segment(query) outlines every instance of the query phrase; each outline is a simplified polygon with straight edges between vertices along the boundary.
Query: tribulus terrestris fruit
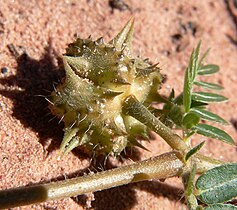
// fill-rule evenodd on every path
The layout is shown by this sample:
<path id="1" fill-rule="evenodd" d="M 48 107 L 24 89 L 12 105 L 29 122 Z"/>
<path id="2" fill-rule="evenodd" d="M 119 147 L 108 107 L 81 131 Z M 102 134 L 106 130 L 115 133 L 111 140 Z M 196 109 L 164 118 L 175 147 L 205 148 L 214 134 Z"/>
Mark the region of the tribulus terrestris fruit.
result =
<path id="1" fill-rule="evenodd" d="M 132 18 L 125 26 L 117 36 L 108 43 L 105 43 L 102 37 L 94 41 L 90 37 L 87 39 L 78 39 L 69 45 L 63 58 L 66 75 L 64 80 L 51 95 L 50 102 L 51 100 L 50 108 L 53 114 L 57 115 L 65 124 L 63 140 L 61 144 L 60 149 L 64 154 L 79 146 L 83 147 L 89 151 L 93 151 L 98 154 L 117 156 L 124 150 L 126 146 L 142 146 L 137 139 L 137 137 L 148 138 L 149 131 L 147 127 L 133 118 L 122 113 L 122 105 L 125 98 L 130 95 L 134 95 L 141 103 L 148 105 L 153 99 L 161 83 L 162 77 L 156 63 L 154 66 L 147 59 L 133 58 L 131 52 L 131 45 L 134 21 Z"/>

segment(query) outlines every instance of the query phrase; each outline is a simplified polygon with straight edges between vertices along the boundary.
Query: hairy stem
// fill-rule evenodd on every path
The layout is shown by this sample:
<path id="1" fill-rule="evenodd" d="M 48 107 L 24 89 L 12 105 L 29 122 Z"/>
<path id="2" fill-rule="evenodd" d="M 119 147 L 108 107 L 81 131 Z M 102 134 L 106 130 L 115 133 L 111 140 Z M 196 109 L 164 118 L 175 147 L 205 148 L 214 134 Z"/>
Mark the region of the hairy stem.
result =
<path id="1" fill-rule="evenodd" d="M 169 128 L 165 125 L 158 119 L 143 105 L 133 96 L 128 96 L 125 100 L 123 104 L 123 110 L 122 110 L 124 114 L 129 115 L 133 117 L 147 126 L 152 130 L 156 132 L 159 135 L 175 150 L 185 153 L 185 152 L 188 148 L 185 142 Z"/>
<path id="2" fill-rule="evenodd" d="M 71 179 L 55 182 L 27 187 L 22 187 L 14 189 L 10 189 L 2 191 L 0 191 L 0 208 L 10 208 L 18 206 L 27 205 L 45 201 L 69 197 L 91 192 L 98 191 L 130 183 L 135 182 L 146 180 L 157 179 L 163 179 L 179 175 L 181 172 L 184 165 L 177 157 L 175 152 L 169 152 L 171 153 L 166 153 L 157 157 L 153 158 L 130 165 L 110 170 Z"/>
<path id="3" fill-rule="evenodd" d="M 169 152 L 171 153 L 166 153 L 154 158 L 135 163 L 134 164 L 106 171 L 100 172 L 66 180 L 26 187 L 22 187 L 0 191 L 0 209 L 11 208 L 19 206 L 33 204 L 46 201 L 70 197 L 78 195 L 102 190 L 134 182 L 155 179 L 164 179 L 175 176 L 181 175 L 185 169 L 185 165 L 177 156 L 177 152 Z M 224 163 L 198 154 L 193 159 L 197 166 L 197 173 L 202 173 L 210 169 L 223 164 Z"/>

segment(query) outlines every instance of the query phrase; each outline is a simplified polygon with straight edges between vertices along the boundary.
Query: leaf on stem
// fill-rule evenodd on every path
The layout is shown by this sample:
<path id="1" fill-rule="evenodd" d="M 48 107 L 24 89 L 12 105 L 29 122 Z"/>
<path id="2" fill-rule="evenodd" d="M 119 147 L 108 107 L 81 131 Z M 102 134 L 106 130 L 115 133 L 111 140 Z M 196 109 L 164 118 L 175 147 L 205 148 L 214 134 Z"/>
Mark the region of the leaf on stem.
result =
<path id="1" fill-rule="evenodd" d="M 202 142 L 193 148 L 187 153 L 185 157 L 185 161 L 189 161 L 187 160 L 193 155 L 197 153 L 203 146 L 205 142 L 204 140 L 203 142 Z"/>
<path id="2" fill-rule="evenodd" d="M 198 75 L 208 75 L 213 74 L 219 71 L 219 66 L 217 65 L 211 64 L 207 64 L 209 65 L 205 65 L 200 67 L 199 68 L 197 72 Z"/>
<path id="3" fill-rule="evenodd" d="M 230 164 L 226 164 L 212 169 L 203 174 L 197 179 L 196 184 L 196 188 L 198 192 L 198 197 L 203 203 L 210 204 L 222 203 L 230 200 L 236 197 L 237 195 L 237 165 L 236 163 L 232 163 Z"/>
<path id="4" fill-rule="evenodd" d="M 192 81 L 191 83 L 189 73 L 188 68 L 185 73 L 184 87 L 183 94 L 183 103 L 185 110 L 185 112 L 188 112 L 190 108 L 191 104 L 191 99 L 192 85 Z"/>
<path id="5" fill-rule="evenodd" d="M 191 104 L 192 86 L 197 74 L 198 68 L 199 68 L 198 59 L 200 48 L 201 42 L 199 42 L 198 46 L 193 51 L 191 55 L 189 65 L 187 69 L 186 68 L 185 76 L 183 94 L 183 103 L 185 110 L 185 112 L 188 112 L 190 108 Z"/>
<path id="6" fill-rule="evenodd" d="M 237 210 L 237 206 L 232 205 L 228 204 L 213 204 L 215 205 L 211 205 L 205 208 L 204 210 Z"/>
<path id="7" fill-rule="evenodd" d="M 202 66 L 204 61 L 209 53 L 210 51 L 210 47 L 209 49 L 205 51 L 205 52 L 201 57 L 199 62 L 199 66 Z"/>
<path id="8" fill-rule="evenodd" d="M 197 210 L 198 204 L 198 202 L 194 194 L 190 194 L 192 195 L 188 196 L 187 201 L 188 208 L 191 210 Z"/>
<path id="9" fill-rule="evenodd" d="M 189 111 L 189 113 L 185 115 L 182 122 L 184 127 L 187 129 L 189 129 L 198 124 L 200 120 L 200 119 L 201 118 L 194 113 L 190 113 Z"/>
<path id="10" fill-rule="evenodd" d="M 204 103 L 193 100 L 192 99 L 191 108 L 198 107 L 200 109 L 204 109 L 205 107 L 206 105 L 207 107 L 208 103 Z"/>
<path id="11" fill-rule="evenodd" d="M 201 87 L 213 90 L 220 90 L 225 89 L 223 87 L 217 84 L 211 83 L 200 81 L 195 81 L 194 84 L 198 86 L 202 86 Z"/>
<path id="12" fill-rule="evenodd" d="M 228 124 L 228 122 L 224 120 L 224 119 L 217 115 L 204 109 L 194 108 L 192 108 L 190 112 L 190 113 L 194 113 L 195 114 L 201 118 L 205 120 L 211 121 L 224 124 Z"/>
<path id="13" fill-rule="evenodd" d="M 210 125 L 199 123 L 201 124 L 197 124 L 194 128 L 194 131 L 195 129 L 197 133 L 210 138 L 217 139 L 229 144 L 233 145 L 235 144 L 231 136 L 228 135 L 225 131 L 221 130 L 220 129 Z"/>
<path id="14" fill-rule="evenodd" d="M 196 80 L 195 79 L 197 74 L 198 68 L 199 70 L 199 65 L 198 60 L 199 54 L 201 43 L 202 42 L 199 42 L 196 48 L 197 49 L 194 49 L 191 56 L 189 65 L 188 69 L 190 77 L 190 78 L 192 82 Z"/>
<path id="15" fill-rule="evenodd" d="M 206 103 L 215 102 L 219 102 L 226 101 L 227 99 L 227 98 L 221 95 L 213 93 L 203 92 L 194 92 L 192 95 L 192 99 L 196 101 Z"/>

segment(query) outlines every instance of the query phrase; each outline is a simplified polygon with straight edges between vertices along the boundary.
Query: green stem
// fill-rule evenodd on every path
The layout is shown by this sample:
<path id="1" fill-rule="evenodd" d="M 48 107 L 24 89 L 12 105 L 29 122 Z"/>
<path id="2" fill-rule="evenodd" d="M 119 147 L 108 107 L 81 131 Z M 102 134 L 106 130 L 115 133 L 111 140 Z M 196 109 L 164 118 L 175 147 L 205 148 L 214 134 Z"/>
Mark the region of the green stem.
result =
<path id="1" fill-rule="evenodd" d="M 182 171 L 184 165 L 177 157 L 175 152 L 170 152 L 157 157 L 153 158 L 130 165 L 110 170 L 71 179 L 55 182 L 27 187 L 22 187 L 14 189 L 7 189 L 9 190 L 0 191 L 0 208 L 10 208 L 19 206 L 32 204 L 45 201 L 64 198 L 74 196 L 81 194 L 92 192 L 110 188 L 130 183 L 135 182 L 146 180 L 157 179 L 163 179 L 179 175 Z"/>
<path id="2" fill-rule="evenodd" d="M 188 147 L 184 141 L 169 128 L 166 126 L 158 119 L 143 105 L 134 97 L 136 96 L 128 96 L 124 101 L 122 110 L 124 114 L 129 115 L 133 117 L 147 126 L 152 130 L 154 131 L 164 139 L 173 149 L 183 153 L 188 149 Z"/>

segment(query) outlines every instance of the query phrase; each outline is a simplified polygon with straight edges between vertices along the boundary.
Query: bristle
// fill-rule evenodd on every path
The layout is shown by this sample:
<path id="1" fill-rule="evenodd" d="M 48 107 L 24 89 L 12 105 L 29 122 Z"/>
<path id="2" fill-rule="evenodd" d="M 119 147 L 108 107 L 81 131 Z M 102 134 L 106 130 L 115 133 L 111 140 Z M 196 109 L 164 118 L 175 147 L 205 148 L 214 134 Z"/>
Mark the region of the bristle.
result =
<path id="1" fill-rule="evenodd" d="M 132 85 L 130 83 L 123 78 L 119 77 L 114 79 L 110 82 L 118 84 L 119 85 Z"/>
<path id="2" fill-rule="evenodd" d="M 103 96 L 106 98 L 113 98 L 117 96 L 122 94 L 123 92 L 122 91 L 118 92 L 116 92 L 111 90 L 107 90 L 103 92 Z"/>
<path id="3" fill-rule="evenodd" d="M 133 146 L 136 146 L 140 148 L 150 152 L 150 150 L 149 150 L 145 147 L 139 142 L 138 141 L 136 138 L 133 137 L 129 139 L 129 143 Z"/>
<path id="4" fill-rule="evenodd" d="M 68 145 L 63 151 L 63 153 L 64 155 L 68 153 L 74 149 L 75 148 L 79 146 L 79 139 L 76 135 L 76 137 L 72 138 Z"/>
<path id="5" fill-rule="evenodd" d="M 104 43 L 103 37 L 98 38 L 95 42 L 94 41 L 95 45 L 99 45 L 103 43 Z"/>
<path id="6" fill-rule="evenodd" d="M 60 150 L 63 154 L 65 150 L 65 149 L 69 143 L 76 135 L 76 134 L 79 130 L 79 128 L 75 128 L 71 129 L 66 129 L 64 135 L 63 140 L 60 146 Z"/>

